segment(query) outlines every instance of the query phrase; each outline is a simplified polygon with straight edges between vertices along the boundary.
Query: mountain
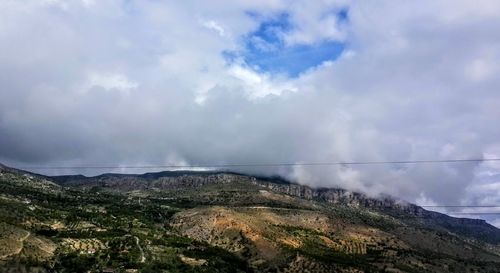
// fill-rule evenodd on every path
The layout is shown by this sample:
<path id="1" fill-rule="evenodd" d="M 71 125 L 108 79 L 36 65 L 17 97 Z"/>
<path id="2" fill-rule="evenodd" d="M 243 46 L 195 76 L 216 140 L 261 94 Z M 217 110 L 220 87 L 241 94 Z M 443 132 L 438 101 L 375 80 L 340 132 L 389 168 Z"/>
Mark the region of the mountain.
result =
<path id="1" fill-rule="evenodd" d="M 500 230 L 482 220 L 450 217 L 390 197 L 374 198 L 341 189 L 314 188 L 292 183 L 278 177 L 258 177 L 235 173 L 178 171 L 136 175 L 122 174 L 106 174 L 94 177 L 76 176 L 47 177 L 9 168 L 2 165 L 0 169 L 0 268 L 6 272 L 500 272 Z"/>

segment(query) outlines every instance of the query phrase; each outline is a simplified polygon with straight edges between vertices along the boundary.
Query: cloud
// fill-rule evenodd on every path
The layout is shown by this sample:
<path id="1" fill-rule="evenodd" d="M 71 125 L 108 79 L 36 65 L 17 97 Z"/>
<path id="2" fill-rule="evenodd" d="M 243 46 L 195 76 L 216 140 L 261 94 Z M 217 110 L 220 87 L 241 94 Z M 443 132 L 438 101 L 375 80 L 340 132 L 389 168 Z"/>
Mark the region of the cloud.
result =
<path id="1" fill-rule="evenodd" d="M 295 27 L 294 29 L 285 35 L 285 40 L 288 45 L 301 44 L 314 44 L 324 40 L 344 41 L 346 37 L 345 20 L 347 20 L 348 12 L 346 8 L 348 1 L 326 2 L 313 5 L 304 1 L 295 3 L 292 14 Z M 338 18 L 340 13 L 342 18 Z"/>
<path id="2" fill-rule="evenodd" d="M 130 80 L 125 76 L 120 74 L 107 74 L 93 73 L 89 75 L 88 81 L 86 84 L 86 88 L 90 89 L 96 87 L 101 88 L 107 91 L 112 91 L 116 90 L 125 94 L 128 94 L 129 91 L 138 87 L 138 83 L 134 82 Z"/>
<path id="3" fill-rule="evenodd" d="M 284 92 L 294 92 L 298 89 L 290 83 L 282 79 L 272 77 L 268 74 L 259 73 L 249 68 L 242 65 L 233 64 L 229 67 L 227 71 L 229 75 L 241 81 L 243 87 L 247 92 L 248 96 L 252 99 L 265 97 L 269 95 L 279 95 Z"/>
<path id="4" fill-rule="evenodd" d="M 220 24 L 213 20 L 207 20 L 209 21 L 205 21 L 201 22 L 203 26 L 211 30 L 215 31 L 221 36 L 225 36 L 226 34 L 224 29 Z"/>
<path id="5" fill-rule="evenodd" d="M 500 26 L 500 7 L 496 1 L 484 1 L 480 4 L 463 1 L 425 1 L 417 3 L 326 1 L 314 5 L 299 1 L 292 5 L 284 1 L 253 1 L 203 3 L 155 1 L 48 1 L 2 1 L 0 7 L 0 160 L 14 165 L 165 164 L 176 162 L 192 164 L 365 161 L 473 158 L 498 154 L 500 106 L 499 88 L 500 38 L 494 34 Z M 497 203 L 498 169 L 472 163 L 442 164 L 259 168 L 236 169 L 257 173 L 280 174 L 313 186 L 337 186 L 374 194 L 392 194 L 410 201 L 424 201 L 438 204 L 478 204 L 486 200 Z M 241 60 L 228 62 L 225 52 L 243 52 L 250 36 L 265 22 L 281 14 L 288 14 L 291 29 L 283 33 L 283 51 L 304 43 L 313 48 L 336 41 L 345 45 L 336 59 L 318 63 L 294 77 L 257 68 Z M 341 11 L 348 12 L 345 19 L 338 21 Z"/>

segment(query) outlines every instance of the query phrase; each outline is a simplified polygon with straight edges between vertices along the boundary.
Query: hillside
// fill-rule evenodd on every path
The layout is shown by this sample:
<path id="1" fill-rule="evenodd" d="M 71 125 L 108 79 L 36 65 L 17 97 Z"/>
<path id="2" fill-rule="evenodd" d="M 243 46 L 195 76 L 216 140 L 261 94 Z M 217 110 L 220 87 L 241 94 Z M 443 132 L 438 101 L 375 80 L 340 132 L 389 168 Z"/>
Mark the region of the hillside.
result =
<path id="1" fill-rule="evenodd" d="M 305 272 L 496 272 L 500 266 L 500 230 L 481 220 L 454 218 L 388 197 L 377 199 L 339 189 L 316 189 L 287 182 L 281 179 L 256 177 L 233 173 L 215 172 L 166 172 L 137 175 L 106 174 L 94 177 L 76 176 L 47 177 L 0 166 L 0 267 L 6 272 Z"/>

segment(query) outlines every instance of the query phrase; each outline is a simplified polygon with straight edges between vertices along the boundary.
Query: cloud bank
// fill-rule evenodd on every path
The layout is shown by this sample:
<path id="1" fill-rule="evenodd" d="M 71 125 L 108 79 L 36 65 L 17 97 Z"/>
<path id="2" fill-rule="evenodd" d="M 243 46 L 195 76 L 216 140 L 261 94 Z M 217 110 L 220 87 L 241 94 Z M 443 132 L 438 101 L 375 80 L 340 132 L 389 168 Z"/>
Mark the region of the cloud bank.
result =
<path id="1" fill-rule="evenodd" d="M 208 1 L 203 3 L 192 1 L 7 1 L 0 2 L 0 160 L 13 166 L 68 165 L 91 165 L 200 164 L 406 160 L 499 157 L 500 81 L 500 8 L 498 1 L 426 1 L 397 3 L 390 1 L 319 1 L 313 5 L 307 1 Z M 446 164 L 260 168 L 238 170 L 281 175 L 313 186 L 337 186 L 374 194 L 391 194 L 412 201 L 452 204 L 499 203 L 500 185 L 499 167 L 484 163 Z M 303 54 L 330 43 L 341 44 L 342 50 L 293 76 L 247 62 L 249 42 L 259 43 L 260 49 L 273 50 L 273 39 L 260 41 L 250 34 L 284 14 L 287 21 L 286 28 L 279 24 L 272 33 L 283 51 L 293 49 L 291 54 Z"/>

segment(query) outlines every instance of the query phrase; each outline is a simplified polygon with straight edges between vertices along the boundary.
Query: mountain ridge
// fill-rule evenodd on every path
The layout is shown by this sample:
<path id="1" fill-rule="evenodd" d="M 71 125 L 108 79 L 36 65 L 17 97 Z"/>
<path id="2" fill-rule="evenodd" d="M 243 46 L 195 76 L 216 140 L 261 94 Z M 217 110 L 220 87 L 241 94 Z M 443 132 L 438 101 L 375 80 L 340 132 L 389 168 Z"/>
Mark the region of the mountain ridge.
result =
<path id="1" fill-rule="evenodd" d="M 163 172 L 138 175 L 108 174 L 93 177 L 77 176 L 49 177 L 6 167 L 0 169 L 0 247 L 0 272 L 22 267 L 24 272 L 122 272 L 301 272 L 437 272 L 496 272 L 500 265 L 500 230 L 482 221 L 464 218 L 455 218 L 390 198 L 374 199 L 362 194 L 339 189 L 314 188 L 289 182 L 281 178 L 266 178 L 226 172 Z"/>
<path id="2" fill-rule="evenodd" d="M 245 177 L 249 177 L 255 181 L 259 181 L 259 186 L 264 186 L 276 191 L 307 199 L 319 199 L 331 203 L 347 202 L 351 205 L 359 205 L 370 208 L 387 209 L 396 208 L 404 210 L 406 212 L 417 216 L 436 219 L 443 218 L 449 221 L 445 221 L 443 225 L 450 225 L 449 220 L 455 222 L 451 225 L 471 224 L 469 225 L 480 225 L 492 230 L 500 230 L 482 219 L 474 219 L 462 217 L 453 217 L 443 213 L 427 210 L 415 204 L 391 196 L 385 195 L 380 198 L 373 197 L 369 197 L 363 193 L 355 192 L 336 187 L 313 187 L 288 180 L 279 176 L 267 176 L 251 175 L 238 172 L 210 170 L 212 171 L 201 171 L 181 170 L 171 171 L 149 172 L 139 174 L 105 173 L 93 176 L 87 176 L 79 174 L 75 175 L 46 176 L 30 172 L 9 167 L 0 163 L 0 167 L 13 171 L 16 171 L 33 175 L 39 175 L 62 186 L 67 186 L 68 182 L 74 183 L 78 181 L 86 183 L 96 180 L 114 179 L 133 178 L 145 179 L 145 182 L 156 180 L 160 178 L 167 177 L 198 176 L 223 175 L 231 175 Z M 500 243 L 500 235 L 495 235 L 491 242 L 496 243 Z M 350 200 L 341 200 L 345 194 L 351 195 Z M 468 236 L 474 235 L 475 231 L 471 232 L 466 232 Z"/>
<path id="3" fill-rule="evenodd" d="M 287 180 L 281 177 L 275 176 L 268 177 L 264 176 L 254 176 L 236 172 L 222 171 L 163 171 L 161 172 L 150 172 L 142 174 L 120 174 L 108 173 L 90 177 L 72 176 L 62 176 L 50 177 L 63 186 L 71 180 L 75 184 L 75 179 L 82 183 L 88 183 L 97 180 L 105 183 L 106 179 L 125 178 L 133 178 L 146 179 L 140 182 L 147 183 L 165 177 L 175 177 L 192 176 L 199 177 L 215 175 L 226 175 L 250 178 L 248 182 L 271 189 L 271 190 L 309 200 L 321 200 L 330 203 L 365 207 L 383 210 L 390 210 L 395 208 L 407 213 L 424 218 L 435 219 L 439 219 L 443 222 L 442 225 L 474 225 L 474 227 L 482 226 L 487 230 L 482 230 L 480 234 L 484 232 L 494 233 L 498 230 L 499 234 L 492 235 L 492 239 L 487 241 L 500 244 L 500 230 L 482 219 L 476 219 L 452 217 L 446 214 L 427 210 L 419 206 L 391 196 L 386 196 L 379 198 L 369 197 L 362 193 L 350 191 L 335 187 L 330 188 L 326 187 L 320 187 L 316 188 Z M 468 236 L 475 237 L 477 230 L 463 232 Z"/>

